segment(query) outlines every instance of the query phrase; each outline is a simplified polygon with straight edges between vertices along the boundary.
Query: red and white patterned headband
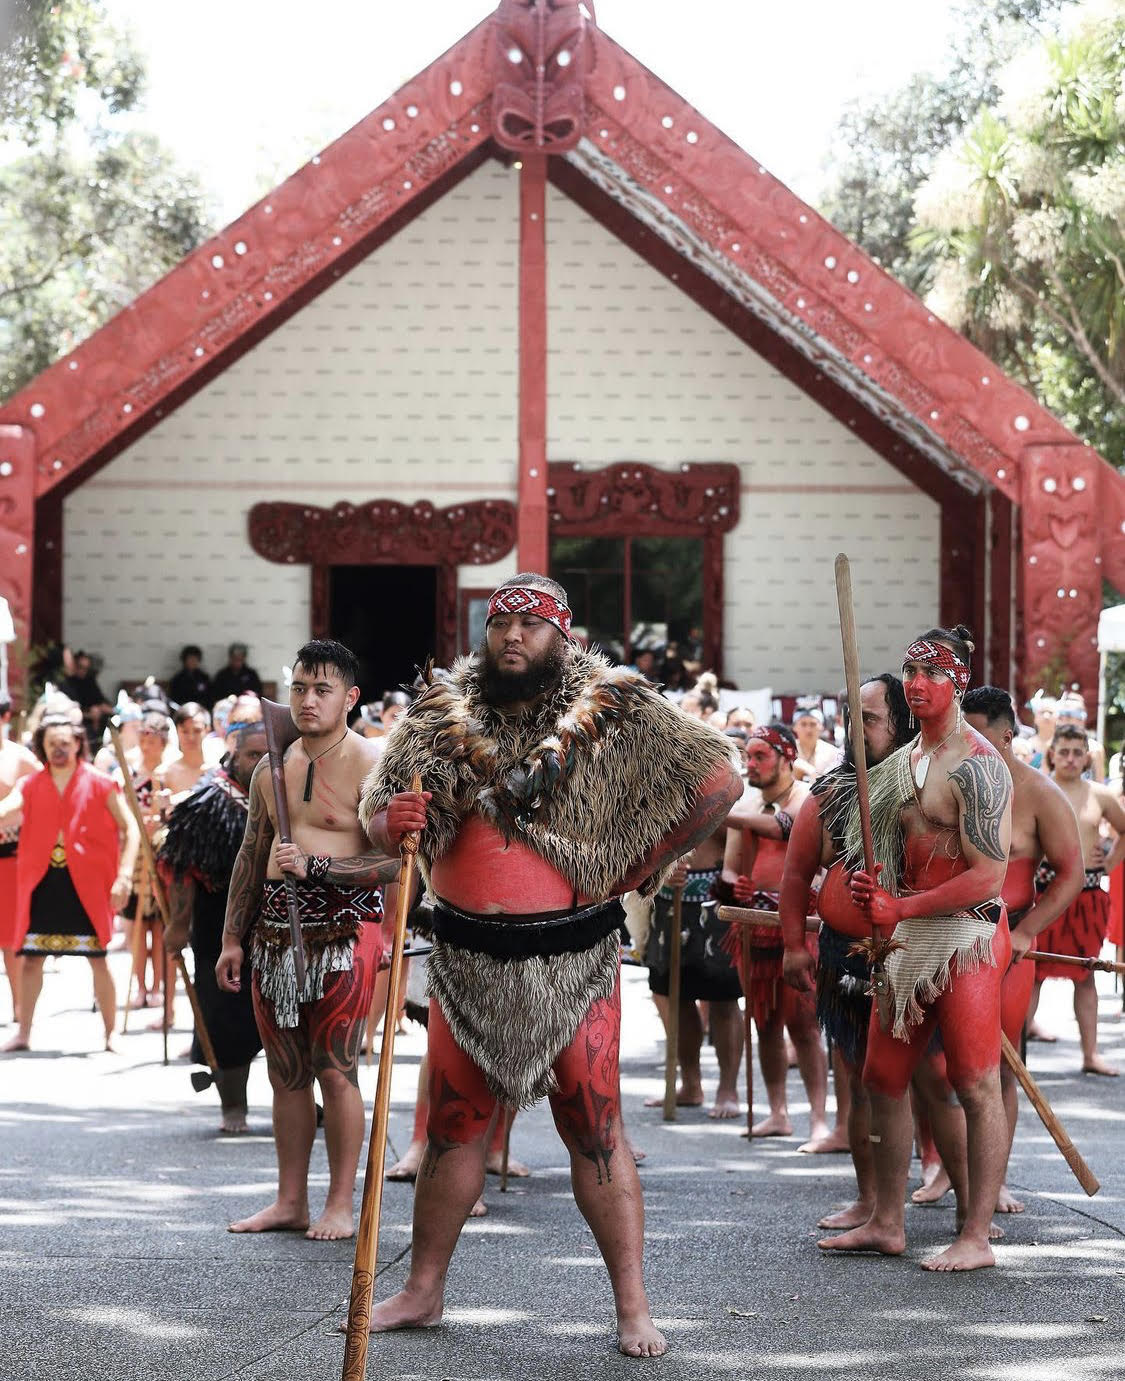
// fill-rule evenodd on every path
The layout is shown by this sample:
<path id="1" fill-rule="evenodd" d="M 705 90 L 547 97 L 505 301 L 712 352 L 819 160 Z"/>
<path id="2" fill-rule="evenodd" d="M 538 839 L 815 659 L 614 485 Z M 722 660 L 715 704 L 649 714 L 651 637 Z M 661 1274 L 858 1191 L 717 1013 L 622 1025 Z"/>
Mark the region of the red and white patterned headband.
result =
<path id="1" fill-rule="evenodd" d="M 502 587 L 493 594 L 489 602 L 486 622 L 498 615 L 534 615 L 552 624 L 569 639 L 572 619 L 572 612 L 567 606 L 544 591 L 531 587 Z"/>
<path id="2" fill-rule="evenodd" d="M 770 726 L 757 726 L 749 736 L 750 740 L 762 740 L 791 763 L 797 759 L 797 748 L 788 738 Z"/>
<path id="3" fill-rule="evenodd" d="M 967 689 L 970 678 L 970 669 L 946 644 L 920 638 L 907 647 L 904 657 L 903 665 L 913 662 L 923 664 L 943 672 L 950 677 L 958 691 L 962 693 Z"/>

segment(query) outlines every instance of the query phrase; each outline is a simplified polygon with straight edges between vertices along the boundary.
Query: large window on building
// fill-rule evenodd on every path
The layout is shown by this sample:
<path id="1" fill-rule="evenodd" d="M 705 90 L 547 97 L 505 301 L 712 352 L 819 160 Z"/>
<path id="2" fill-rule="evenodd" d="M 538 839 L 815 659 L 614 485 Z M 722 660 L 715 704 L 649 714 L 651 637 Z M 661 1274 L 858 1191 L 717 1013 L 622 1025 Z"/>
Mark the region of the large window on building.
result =
<path id="1" fill-rule="evenodd" d="M 558 537 L 551 542 L 550 572 L 569 592 L 576 630 L 618 662 L 630 663 L 640 650 L 652 650 L 660 660 L 669 657 L 697 663 L 704 657 L 703 537 L 626 536 Z"/>

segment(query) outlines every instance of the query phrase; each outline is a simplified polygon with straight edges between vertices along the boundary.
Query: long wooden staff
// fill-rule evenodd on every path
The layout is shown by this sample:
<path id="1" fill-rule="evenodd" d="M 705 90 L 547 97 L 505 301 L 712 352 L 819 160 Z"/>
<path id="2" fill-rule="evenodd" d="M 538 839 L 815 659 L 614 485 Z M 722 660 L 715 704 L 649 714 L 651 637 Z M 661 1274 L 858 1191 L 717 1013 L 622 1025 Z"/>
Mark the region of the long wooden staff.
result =
<path id="1" fill-rule="evenodd" d="M 509 1174 L 511 1134 L 516 1110 L 506 1107 L 502 1109 L 503 1125 L 503 1140 L 499 1192 L 507 1193 Z"/>
<path id="2" fill-rule="evenodd" d="M 130 954 L 132 966 L 122 1022 L 122 1033 L 126 1035 L 133 996 L 133 984 L 135 978 L 138 997 L 144 990 L 145 954 L 146 950 L 144 924 L 142 918 L 143 910 L 147 905 L 147 872 L 142 868 L 138 877 L 134 900 L 133 932 L 131 937 Z M 143 823 L 138 826 L 143 830 Z"/>
<path id="3" fill-rule="evenodd" d="M 137 796 L 121 739 L 115 726 L 111 724 L 108 729 L 123 777 L 126 799 L 138 825 L 142 855 L 152 882 L 153 892 L 163 925 L 166 931 L 171 917 L 167 897 L 157 870 L 155 856 L 144 823 L 144 816 Z M 215 1081 L 219 1076 L 218 1063 L 194 985 L 181 954 L 177 959 L 177 965 L 192 1009 L 195 1027 L 205 1059 Z M 197 1085 L 193 1076 L 193 1085 L 198 1091 L 207 1084 Z"/>
<path id="4" fill-rule="evenodd" d="M 375 1102 L 363 1189 L 348 1314 L 342 1381 L 364 1381 L 367 1357 L 374 1277 L 376 1268 L 390 1101 L 394 1043 L 404 964 L 405 937 L 411 901 L 413 875 L 419 843 L 417 834 L 408 834 L 400 841 L 400 865 L 395 924 Z M 416 794 L 422 791 L 421 777 L 415 773 L 410 789 Z"/>
<path id="5" fill-rule="evenodd" d="M 1125 974 L 1125 964 L 1091 957 L 1071 956 L 1036 951 L 1032 950 L 1025 953 L 1024 960 L 1057 963 L 1082 968 L 1090 972 L 1097 971 L 1118 974 Z"/>
<path id="6" fill-rule="evenodd" d="M 1095 1195 L 1100 1188 L 1099 1182 L 1071 1140 L 1022 1060 L 1007 1036 L 1001 1032 L 1002 1053 L 1004 1057 L 1058 1148 L 1080 1184 L 1089 1197 Z"/>
<path id="7" fill-rule="evenodd" d="M 672 910 L 669 935 L 669 977 L 666 1039 L 665 1084 L 662 1117 L 664 1122 L 674 1122 L 677 1116 L 676 1105 L 682 964 L 682 909 L 684 885 L 680 883 L 672 887 Z"/>
<path id="8" fill-rule="evenodd" d="M 781 920 L 779 914 L 769 910 L 723 905 L 718 908 L 718 919 L 727 923 L 756 928 L 761 927 L 781 929 Z M 805 928 L 807 933 L 815 933 L 819 931 L 820 921 L 816 918 L 806 918 Z"/>
<path id="9" fill-rule="evenodd" d="M 744 996 L 744 1039 L 745 1075 L 747 1090 L 747 1137 L 752 1139 L 753 1115 L 753 1036 L 754 1032 L 751 1005 L 752 966 L 750 936 L 744 930 L 739 936 L 740 981 Z M 743 876 L 752 877 L 758 849 L 758 837 L 753 831 L 743 829 L 741 842 L 740 870 Z M 723 908 L 718 912 L 722 919 Z"/>
<path id="10" fill-rule="evenodd" d="M 841 552 L 835 559 L 835 574 L 846 688 L 849 712 L 849 727 L 856 777 L 856 786 L 865 872 L 875 881 L 876 875 L 865 745 L 863 731 L 859 658 L 849 558 Z M 872 980 L 871 989 L 881 1027 L 885 1030 L 889 1027 L 891 997 L 883 960 L 894 944 L 880 936 L 874 924 L 869 942 Z"/>

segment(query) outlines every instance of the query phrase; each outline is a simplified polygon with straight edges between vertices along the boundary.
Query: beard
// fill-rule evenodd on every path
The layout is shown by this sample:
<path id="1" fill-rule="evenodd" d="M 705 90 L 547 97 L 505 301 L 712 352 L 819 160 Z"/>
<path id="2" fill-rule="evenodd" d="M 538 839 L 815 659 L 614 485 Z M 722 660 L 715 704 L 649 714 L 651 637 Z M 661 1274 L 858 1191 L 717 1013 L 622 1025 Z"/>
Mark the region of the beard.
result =
<path id="1" fill-rule="evenodd" d="M 566 645 L 561 635 L 547 650 L 534 659 L 529 659 L 523 670 L 510 672 L 500 667 L 498 655 L 492 653 L 484 641 L 479 648 L 481 663 L 480 685 L 485 701 L 496 706 L 533 701 L 557 686 L 561 679 L 566 653 Z"/>

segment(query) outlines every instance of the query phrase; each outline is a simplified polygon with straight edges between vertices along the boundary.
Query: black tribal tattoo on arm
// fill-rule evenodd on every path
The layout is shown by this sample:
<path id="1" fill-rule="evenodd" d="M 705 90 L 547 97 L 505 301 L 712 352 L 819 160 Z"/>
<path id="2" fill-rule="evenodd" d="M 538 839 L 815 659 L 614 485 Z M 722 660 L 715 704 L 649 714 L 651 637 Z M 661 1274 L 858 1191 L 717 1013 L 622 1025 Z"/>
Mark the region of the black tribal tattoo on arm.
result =
<path id="1" fill-rule="evenodd" d="M 400 868 L 400 858 L 372 852 L 366 854 L 332 859 L 326 875 L 328 881 L 342 885 L 365 886 L 397 880 Z"/>
<path id="2" fill-rule="evenodd" d="M 1001 828 L 1005 811 L 1011 797 L 1011 779 L 1006 767 L 998 756 L 981 754 L 967 758 L 949 776 L 959 788 L 963 799 L 962 823 L 966 838 L 986 858 L 1004 862 L 1008 855 L 1001 842 Z"/>
<path id="3" fill-rule="evenodd" d="M 263 758 L 254 771 L 249 790 L 250 802 L 244 836 L 232 873 L 224 924 L 224 939 L 242 940 L 252 924 L 266 873 L 274 831 L 265 803 L 266 777 L 269 771 L 269 758 Z"/>

